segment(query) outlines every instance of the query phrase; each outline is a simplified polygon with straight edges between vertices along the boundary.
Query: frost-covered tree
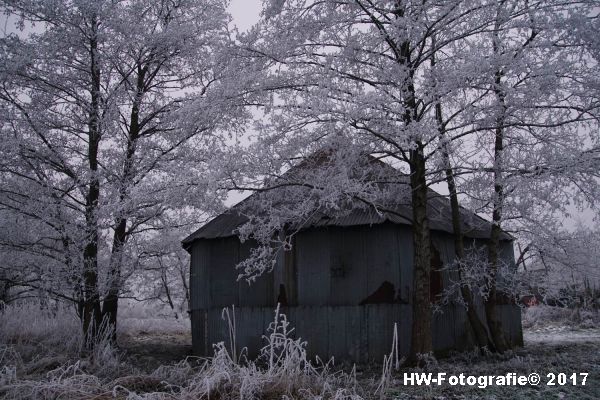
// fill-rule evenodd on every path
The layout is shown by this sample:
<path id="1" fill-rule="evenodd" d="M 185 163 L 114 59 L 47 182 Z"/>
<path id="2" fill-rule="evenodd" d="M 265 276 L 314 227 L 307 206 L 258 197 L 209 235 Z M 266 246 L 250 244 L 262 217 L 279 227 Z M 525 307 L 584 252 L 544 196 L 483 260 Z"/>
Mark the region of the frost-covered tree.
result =
<path id="1" fill-rule="evenodd" d="M 494 23 L 489 34 L 483 36 L 477 46 L 477 56 L 470 61 L 476 73 L 470 83 L 471 96 L 478 100 L 472 104 L 469 124 L 474 132 L 472 148 L 482 151 L 472 151 L 462 165 L 473 174 L 466 175 L 467 189 L 474 198 L 479 210 L 491 213 L 492 225 L 484 283 L 486 290 L 486 315 L 496 347 L 501 351 L 507 348 L 496 310 L 500 244 L 500 234 L 503 227 L 517 232 L 524 226 L 541 223 L 546 217 L 566 208 L 571 199 L 587 195 L 578 188 L 582 186 L 597 192 L 598 142 L 598 110 L 597 83 L 598 65 L 586 44 L 571 34 L 578 29 L 588 30 L 598 16 L 591 2 L 565 4 L 551 1 L 538 2 L 500 1 L 495 8 Z M 462 133 L 469 132 L 458 126 Z"/>
<path id="2" fill-rule="evenodd" d="M 581 226 L 571 231 L 564 230 L 559 226 L 554 225 L 544 227 L 543 232 L 538 232 L 533 236 L 536 241 L 529 244 L 527 257 L 523 257 L 522 273 L 526 278 L 526 289 L 525 293 L 531 295 L 538 296 L 547 303 L 565 306 L 574 306 L 589 308 L 600 308 L 600 267 L 598 263 L 600 250 L 597 245 L 599 237 L 599 230 Z"/>
<path id="3" fill-rule="evenodd" d="M 256 127 L 257 143 L 244 161 L 255 167 L 247 171 L 255 177 L 270 177 L 262 188 L 234 173 L 235 188 L 266 191 L 286 187 L 285 197 L 300 195 L 288 187 L 301 187 L 307 200 L 300 206 L 290 207 L 277 196 L 257 196 L 266 212 L 241 229 L 242 237 L 252 236 L 264 244 L 244 266 L 247 275 L 272 268 L 275 248 L 291 245 L 289 227 L 311 217 L 318 207 L 343 212 L 347 199 L 359 199 L 366 207 L 385 208 L 378 184 L 383 177 L 364 172 L 356 154 L 367 153 L 405 169 L 411 190 L 415 255 L 412 356 L 431 351 L 431 328 L 429 294 L 430 254 L 426 199 L 429 184 L 449 179 L 454 181 L 454 207 L 458 209 L 458 192 L 467 191 L 477 212 L 488 213 L 493 223 L 487 266 L 479 272 L 485 282 L 492 343 L 500 352 L 507 348 L 495 315 L 499 238 L 504 222 L 514 217 L 505 201 L 515 193 L 505 179 L 518 175 L 523 189 L 528 185 L 521 177 L 534 175 L 591 150 L 583 138 L 591 133 L 588 123 L 595 118 L 597 97 L 585 87 L 592 84 L 596 64 L 585 62 L 591 51 L 583 49 L 580 28 L 589 33 L 595 20 L 593 2 L 527 1 L 458 1 L 432 2 L 390 1 L 295 1 L 266 1 L 263 21 L 243 39 L 245 55 L 257 59 L 268 72 L 260 77 L 261 89 L 272 95 L 260 105 L 265 114 Z M 302 159 L 312 162 L 323 148 L 328 156 L 320 171 L 297 175 L 281 174 Z M 555 175 L 556 180 L 569 179 L 568 175 Z M 288 235 L 283 241 L 279 235 L 288 229 Z M 547 198 L 547 206 L 559 198 Z M 578 41 L 570 31 L 580 34 Z"/>
<path id="4" fill-rule="evenodd" d="M 322 188 L 323 203 L 340 204 L 347 197 L 362 198 L 367 206 L 382 207 L 373 201 L 377 178 L 345 173 L 353 167 L 346 164 L 353 158 L 346 155 L 366 152 L 400 166 L 405 166 L 410 187 L 413 215 L 414 261 L 412 358 L 416 360 L 418 354 L 431 353 L 430 272 L 430 239 L 427 213 L 428 177 L 433 173 L 429 162 L 437 151 L 438 133 L 434 111 L 435 101 L 461 83 L 448 80 L 434 82 L 431 78 L 431 58 L 436 53 L 438 65 L 455 65 L 461 53 L 450 51 L 488 29 L 492 22 L 491 4 L 465 1 L 420 3 L 400 1 L 299 1 L 267 2 L 264 22 L 246 37 L 248 53 L 264 61 L 270 73 L 264 81 L 264 89 L 276 92 L 266 108 L 268 118 L 257 128 L 261 133 L 260 147 L 269 142 L 268 153 L 277 154 L 276 160 L 288 160 L 317 151 L 320 147 L 333 147 L 341 155 L 333 158 L 340 161 L 338 175 L 324 174 L 327 179 L 310 185 Z M 289 218 L 302 218 L 297 209 Z M 288 221 L 279 217 L 281 226 Z"/>
<path id="5" fill-rule="evenodd" d="M 7 0 L 2 2 L 4 11 L 18 18 L 21 31 L 3 37 L 0 44 L 1 164 L 1 207 L 19 217 L 24 229 L 34 226 L 44 227 L 26 243 L 9 243 L 8 255 L 52 252 L 52 261 L 43 258 L 23 266 L 25 273 L 45 268 L 63 285 L 56 291 L 77 302 L 85 333 L 92 333 L 105 318 L 115 327 L 118 301 L 125 280 L 138 265 L 136 246 L 127 246 L 132 241 L 138 243 L 162 232 L 163 228 L 177 225 L 198 206 L 210 207 L 218 193 L 206 162 L 221 147 L 220 128 L 235 132 L 237 122 L 245 113 L 237 104 L 235 86 L 237 70 L 230 65 L 224 52 L 229 42 L 227 3 L 220 0 L 198 2 L 185 0 L 151 1 L 31 1 Z"/>

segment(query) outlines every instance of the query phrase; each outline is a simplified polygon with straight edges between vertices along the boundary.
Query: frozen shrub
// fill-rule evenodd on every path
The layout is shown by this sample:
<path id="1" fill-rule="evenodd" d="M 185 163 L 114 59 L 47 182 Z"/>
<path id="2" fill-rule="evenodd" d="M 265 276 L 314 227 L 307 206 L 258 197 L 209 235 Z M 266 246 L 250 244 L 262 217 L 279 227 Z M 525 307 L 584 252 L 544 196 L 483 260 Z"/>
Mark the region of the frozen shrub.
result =
<path id="1" fill-rule="evenodd" d="M 268 398 L 321 399 L 358 399 L 362 398 L 356 393 L 356 378 L 340 372 L 334 374 L 330 369 L 330 364 L 317 361 L 318 365 L 314 365 L 307 359 L 306 342 L 291 337 L 292 330 L 285 315 L 279 312 L 279 307 L 275 313 L 274 321 L 269 325 L 268 334 L 264 337 L 266 344 L 261 350 L 257 361 L 248 361 L 241 363 L 230 355 L 224 343 L 216 344 L 213 358 L 206 360 L 200 370 L 190 379 L 189 383 L 181 392 L 181 399 L 202 398 L 234 398 L 245 399 Z M 228 326 L 232 327 L 236 325 L 232 320 Z"/>
<path id="2" fill-rule="evenodd" d="M 13 383 L 16 382 L 17 378 L 16 371 L 16 367 L 11 365 L 5 365 L 0 368 L 0 387 L 8 385 Z"/>
<path id="3" fill-rule="evenodd" d="M 45 379 L 41 380 L 18 380 L 7 386 L 4 395 L 7 400 L 44 399 L 56 399 L 58 398 L 67 400 L 74 399 L 85 399 L 102 394 L 104 391 L 98 378 L 83 371 L 79 362 L 74 364 L 61 367 L 47 373 Z"/>
<path id="4" fill-rule="evenodd" d="M 5 307 L 0 312 L 0 343 L 9 343 L 23 345 L 43 346 L 50 352 L 63 355 L 67 354 L 72 355 L 76 354 L 80 349 L 82 342 L 80 323 L 73 309 L 61 304 L 56 304 L 50 307 L 34 302 L 24 302 Z M 36 354 L 40 349 L 35 349 Z"/>
<path id="5" fill-rule="evenodd" d="M 173 365 L 163 365 L 157 368 L 151 375 L 152 377 L 168 382 L 173 385 L 184 386 L 194 374 L 195 372 L 191 364 L 193 359 L 197 359 L 194 357 L 189 357 Z"/>
<path id="6" fill-rule="evenodd" d="M 7 366 L 22 366 L 22 360 L 18 352 L 14 348 L 14 347 L 9 345 L 0 343 L 0 367 Z"/>
<path id="7" fill-rule="evenodd" d="M 594 328 L 600 325 L 600 313 L 598 310 L 560 307 L 555 307 L 544 305 L 537 305 L 539 306 L 529 307 L 524 309 L 522 315 L 523 328 L 541 328 L 551 326 L 567 326 L 583 328 Z"/>

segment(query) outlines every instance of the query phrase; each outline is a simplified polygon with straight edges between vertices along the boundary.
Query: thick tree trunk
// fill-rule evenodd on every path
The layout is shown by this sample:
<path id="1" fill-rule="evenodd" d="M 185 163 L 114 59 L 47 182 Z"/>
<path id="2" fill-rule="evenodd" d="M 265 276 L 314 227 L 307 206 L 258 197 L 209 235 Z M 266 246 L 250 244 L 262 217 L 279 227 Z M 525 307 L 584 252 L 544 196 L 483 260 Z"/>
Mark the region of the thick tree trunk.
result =
<path id="1" fill-rule="evenodd" d="M 405 108 L 403 119 L 406 134 L 413 138 L 414 148 L 409 151 L 410 179 L 413 221 L 412 222 L 414 255 L 413 264 L 412 329 L 410 354 L 407 360 L 408 363 L 419 363 L 419 355 L 427 355 L 433 352 L 432 335 L 432 321 L 430 297 L 431 252 L 429 223 L 427 213 L 427 199 L 428 189 L 426 179 L 426 160 L 424 154 L 424 147 L 419 134 L 411 131 L 414 122 L 418 120 L 418 108 L 415 91 L 414 80 L 414 67 L 411 60 L 411 50 L 409 41 L 404 41 L 399 48 L 394 45 L 393 50 L 397 58 L 397 62 L 406 68 L 407 76 L 403 84 L 406 89 L 403 96 L 403 104 Z M 402 2 L 397 1 L 395 14 L 399 18 L 403 18 L 405 12 Z"/>
<path id="2" fill-rule="evenodd" d="M 490 276 L 490 282 L 488 285 L 488 296 L 485 303 L 485 310 L 492 337 L 494 341 L 496 350 L 499 352 L 503 352 L 509 349 L 508 343 L 505 337 L 501 319 L 498 314 L 497 307 L 497 298 L 496 279 L 498 260 L 498 246 L 494 242 L 494 236 L 499 234 L 492 233 L 492 238 L 489 247 Z M 496 230 L 493 226 L 492 231 Z"/>
<path id="3" fill-rule="evenodd" d="M 91 99 L 88 128 L 88 163 L 90 171 L 90 178 L 87 192 L 85 197 L 86 241 L 83 254 L 84 269 L 83 274 L 84 294 L 83 321 L 83 330 L 87 349 L 92 349 L 97 339 L 97 333 L 102 321 L 98 283 L 98 224 L 97 215 L 100 192 L 100 184 L 98 174 L 98 151 L 100 139 L 100 71 L 98 57 L 98 44 L 96 35 L 98 26 L 97 18 L 91 17 L 92 36 L 90 40 L 91 82 L 90 93 Z"/>
<path id="4" fill-rule="evenodd" d="M 491 232 L 488 247 L 488 259 L 489 265 L 488 278 L 486 284 L 488 292 L 488 296 L 485 302 L 485 310 L 492 337 L 497 351 L 502 352 L 506 351 L 509 347 L 505 338 L 501 320 L 497 311 L 497 291 L 496 284 L 499 260 L 502 213 L 502 208 L 504 193 L 504 186 L 502 180 L 501 163 L 503 147 L 503 129 L 499 126 L 496 130 L 495 147 L 494 190 L 493 212 Z"/>
<path id="5" fill-rule="evenodd" d="M 415 150 L 411 151 L 411 174 L 410 181 L 412 192 L 412 199 L 413 219 L 412 223 L 414 254 L 414 270 L 412 307 L 413 312 L 411 348 L 409 358 L 409 363 L 418 362 L 419 356 L 428 354 L 433 351 L 432 340 L 431 320 L 430 287 L 431 260 L 429 224 L 427 214 L 427 187 L 425 173 L 425 160 L 423 154 L 423 150 L 420 146 Z"/>
<path id="6" fill-rule="evenodd" d="M 121 215 L 116 218 L 115 224 L 108 279 L 108 291 L 103 304 L 102 314 L 109 324 L 112 340 L 116 343 L 116 337 L 118 310 L 118 301 L 121 290 L 122 282 L 122 260 L 124 247 L 128 238 L 127 229 L 127 219 L 125 215 Z M 131 178 L 133 174 L 134 160 L 137 144 L 140 134 L 140 124 L 139 117 L 141 100 L 145 89 L 145 77 L 148 70 L 144 67 L 138 66 L 137 73 L 136 95 L 133 102 L 131 112 L 128 136 L 128 140 L 119 192 L 119 201 L 122 205 L 127 197 L 127 191 L 131 182 Z"/>
<path id="7" fill-rule="evenodd" d="M 492 223 L 490 235 L 490 240 L 488 246 L 488 256 L 489 268 L 486 285 L 488 292 L 488 296 L 485 302 L 485 308 L 486 316 L 492 337 L 497 351 L 502 352 L 506 351 L 509 347 L 505 338 L 501 320 L 498 315 L 497 306 L 497 276 L 499 260 L 500 247 L 501 225 L 503 214 L 504 192 L 503 169 L 504 134 L 505 114 L 506 110 L 505 99 L 505 94 L 501 86 L 502 73 L 499 69 L 495 75 L 495 80 L 494 91 L 499 107 L 499 113 L 496 119 L 493 178 L 494 186 Z M 494 41 L 494 49 L 497 53 L 498 47 Z"/>
<path id="8" fill-rule="evenodd" d="M 118 302 L 121 286 L 121 274 L 122 252 L 126 238 L 126 220 L 122 218 L 117 221 L 114 233 L 108 281 L 108 290 L 103 303 L 102 313 L 103 317 L 109 325 L 111 340 L 116 343 L 116 335 L 118 308 Z"/>

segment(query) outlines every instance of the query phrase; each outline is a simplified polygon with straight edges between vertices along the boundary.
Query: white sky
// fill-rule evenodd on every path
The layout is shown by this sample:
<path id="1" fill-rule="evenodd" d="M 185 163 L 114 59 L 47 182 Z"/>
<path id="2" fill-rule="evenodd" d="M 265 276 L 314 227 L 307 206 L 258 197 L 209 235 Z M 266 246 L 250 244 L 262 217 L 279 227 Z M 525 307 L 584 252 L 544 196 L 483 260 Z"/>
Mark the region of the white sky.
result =
<path id="1" fill-rule="evenodd" d="M 261 8 L 261 0 L 231 0 L 229 9 L 234 21 L 234 24 L 238 27 L 240 31 L 244 31 L 250 28 L 254 23 L 258 21 Z"/>
<path id="2" fill-rule="evenodd" d="M 258 21 L 260 12 L 262 7 L 262 0 L 231 0 L 229 10 L 233 18 L 233 23 L 238 27 L 240 31 L 244 31 L 250 28 L 255 23 Z M 0 30 L 3 34 L 2 37 L 7 33 L 17 32 L 14 25 L 16 18 L 8 18 L 4 13 L 0 13 Z"/>

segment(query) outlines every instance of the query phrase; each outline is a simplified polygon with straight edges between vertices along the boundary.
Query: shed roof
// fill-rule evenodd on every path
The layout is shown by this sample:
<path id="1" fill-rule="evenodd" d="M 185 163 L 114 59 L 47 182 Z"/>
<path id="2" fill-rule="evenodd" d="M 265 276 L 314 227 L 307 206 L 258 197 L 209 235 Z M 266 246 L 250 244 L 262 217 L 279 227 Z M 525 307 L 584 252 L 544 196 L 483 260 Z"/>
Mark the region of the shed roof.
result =
<path id="1" fill-rule="evenodd" d="M 352 201 L 344 207 L 345 211 L 341 212 L 324 209 L 316 210 L 296 228 L 301 230 L 319 227 L 344 227 L 364 225 L 375 225 L 387 222 L 404 225 L 412 225 L 411 193 L 407 177 L 398 170 L 378 160 L 369 157 L 368 169 L 377 170 L 378 187 L 392 188 L 387 194 L 393 201 L 387 200 L 384 207 L 366 207 L 361 200 Z M 222 238 L 236 235 L 237 229 L 249 221 L 249 216 L 264 213 L 260 208 L 261 201 L 253 201 L 259 196 L 263 195 L 275 196 L 287 186 L 265 192 L 257 192 L 232 207 L 207 223 L 182 241 L 183 246 L 186 247 L 196 240 Z M 451 207 L 449 198 L 429 188 L 427 213 L 431 230 L 453 234 Z M 461 207 L 462 230 L 465 236 L 471 238 L 490 238 L 491 223 L 474 213 Z M 305 177 L 305 172 L 323 168 L 323 156 L 312 157 L 312 162 L 306 160 L 290 170 L 280 178 L 287 182 L 300 176 Z M 278 196 L 286 200 L 278 200 L 279 204 L 285 202 L 286 206 L 293 205 L 296 200 L 290 200 L 290 194 Z M 513 240 L 512 236 L 503 232 L 500 240 Z M 381 171 L 385 171 L 385 178 L 382 179 Z"/>

